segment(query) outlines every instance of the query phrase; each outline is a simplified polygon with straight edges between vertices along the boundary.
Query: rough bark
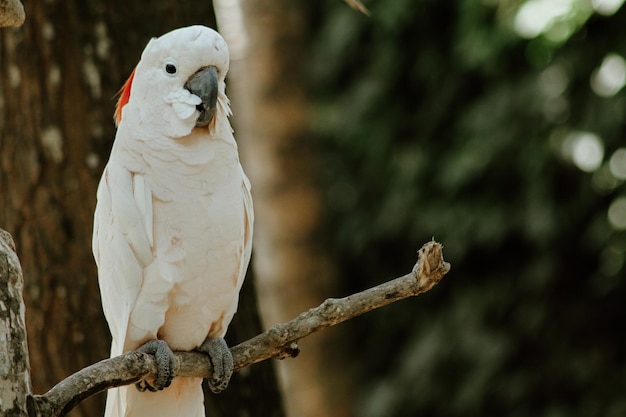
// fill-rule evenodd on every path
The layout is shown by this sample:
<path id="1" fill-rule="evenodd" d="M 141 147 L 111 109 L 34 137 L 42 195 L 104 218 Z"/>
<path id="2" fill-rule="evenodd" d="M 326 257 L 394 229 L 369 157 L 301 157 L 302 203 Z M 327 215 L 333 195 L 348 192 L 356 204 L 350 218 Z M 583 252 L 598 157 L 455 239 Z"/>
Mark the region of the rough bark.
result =
<path id="1" fill-rule="evenodd" d="M 27 414 L 25 398 L 30 394 L 30 372 L 25 323 L 25 309 L 22 295 L 23 285 L 23 278 L 20 264 L 15 249 L 15 245 L 10 235 L 0 228 L 0 415 L 8 417 L 25 417 Z"/>
<path id="2" fill-rule="evenodd" d="M 444 261 L 440 244 L 433 241 L 425 244 L 418 252 L 419 258 L 411 273 L 358 293 L 339 299 L 328 299 L 319 306 L 302 313 L 292 321 L 274 326 L 267 331 L 232 348 L 235 370 L 239 370 L 253 364 L 271 358 L 283 359 L 297 356 L 299 352 L 297 341 L 313 333 L 402 299 L 424 293 L 437 284 L 450 269 L 450 265 Z M 154 378 L 156 373 L 156 362 L 151 355 L 135 352 L 130 352 L 123 355 L 100 362 L 82 370 L 62 381 L 44 395 L 30 397 L 29 408 L 30 417 L 58 417 L 63 416 L 80 401 L 95 393 L 107 388 L 133 383 L 145 378 Z M 199 377 L 210 378 L 212 371 L 211 363 L 206 355 L 195 352 L 177 352 L 174 369 L 176 376 Z"/>

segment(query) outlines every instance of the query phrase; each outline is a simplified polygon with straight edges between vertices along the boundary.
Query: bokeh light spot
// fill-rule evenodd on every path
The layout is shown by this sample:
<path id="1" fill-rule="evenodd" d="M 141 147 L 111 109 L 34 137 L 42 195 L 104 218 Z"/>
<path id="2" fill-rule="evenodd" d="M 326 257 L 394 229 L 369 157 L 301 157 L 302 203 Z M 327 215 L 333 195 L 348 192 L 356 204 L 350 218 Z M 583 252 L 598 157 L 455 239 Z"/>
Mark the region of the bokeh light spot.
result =
<path id="1" fill-rule="evenodd" d="M 611 15 L 615 13 L 623 4 L 624 0 L 591 0 L 591 4 L 593 8 L 598 14 L 607 15 Z"/>
<path id="2" fill-rule="evenodd" d="M 598 69 L 593 72 L 591 79 L 591 87 L 595 93 L 603 97 L 611 97 L 621 90 L 626 83 L 626 61 L 619 55 L 613 53 L 606 56 Z"/>
<path id="3" fill-rule="evenodd" d="M 626 230 L 626 197 L 619 197 L 613 201 L 609 207 L 608 212 L 608 218 L 609 222 L 613 228 L 620 230 Z"/>
<path id="4" fill-rule="evenodd" d="M 602 163 L 604 156 L 604 147 L 601 138 L 592 132 L 571 132 L 564 142 L 562 151 L 565 156 L 571 158 L 572 162 L 580 169 L 586 172 L 592 172 L 598 169 Z"/>
<path id="5" fill-rule="evenodd" d="M 533 38 L 547 31 L 555 21 L 564 17 L 571 13 L 573 6 L 572 0 L 531 0 L 522 5 L 515 16 L 514 27 L 517 33 L 524 38 Z"/>
<path id="6" fill-rule="evenodd" d="M 626 148 L 619 148 L 614 152 L 609 161 L 610 173 L 618 179 L 622 180 L 626 179 Z"/>

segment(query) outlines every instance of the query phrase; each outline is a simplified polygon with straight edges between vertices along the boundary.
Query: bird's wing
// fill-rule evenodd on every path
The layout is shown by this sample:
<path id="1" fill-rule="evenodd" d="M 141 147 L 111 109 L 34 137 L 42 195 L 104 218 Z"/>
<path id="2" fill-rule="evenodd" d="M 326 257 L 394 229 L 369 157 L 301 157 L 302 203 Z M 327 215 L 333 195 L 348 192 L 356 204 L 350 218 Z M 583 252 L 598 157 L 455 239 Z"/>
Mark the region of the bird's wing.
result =
<path id="1" fill-rule="evenodd" d="M 111 352 L 112 356 L 123 353 L 129 319 L 141 287 L 144 268 L 152 262 L 152 197 L 142 175 L 131 172 L 118 163 L 111 160 L 105 169 L 97 191 L 98 201 L 94 218 L 93 251 L 98 268 L 98 275 L 103 307 L 113 338 Z"/>
<path id="2" fill-rule="evenodd" d="M 253 205 L 251 191 L 251 185 L 249 180 L 245 174 L 242 167 L 242 185 L 244 201 L 244 217 L 245 215 L 244 224 L 244 251 L 237 284 L 237 288 L 240 289 L 243 283 L 250 259 L 251 256 L 253 231 L 254 215 Z"/>

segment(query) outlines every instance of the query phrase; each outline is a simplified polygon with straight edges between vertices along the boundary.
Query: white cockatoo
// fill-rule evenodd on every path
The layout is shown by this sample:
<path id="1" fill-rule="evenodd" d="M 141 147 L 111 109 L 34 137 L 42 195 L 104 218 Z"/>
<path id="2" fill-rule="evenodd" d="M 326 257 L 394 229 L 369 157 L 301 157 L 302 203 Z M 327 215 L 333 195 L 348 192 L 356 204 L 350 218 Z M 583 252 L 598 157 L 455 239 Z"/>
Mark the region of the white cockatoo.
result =
<path id="1" fill-rule="evenodd" d="M 196 349 L 208 353 L 215 371 L 209 385 L 214 392 L 224 390 L 233 371 L 232 357 L 223 338 L 237 307 L 239 293 L 250 258 L 253 220 L 253 211 L 249 182 L 239 162 L 237 147 L 228 118 L 230 111 L 225 91 L 225 78 L 229 65 L 229 51 L 223 38 L 211 28 L 191 26 L 172 31 L 148 43 L 137 66 L 122 89 L 115 115 L 118 128 L 111 154 L 98 188 L 94 225 L 93 244 L 104 311 L 112 334 L 111 357 L 135 349 L 156 355 L 159 371 L 156 380 L 109 390 L 105 415 L 109 417 L 194 417 L 205 416 L 200 378 L 172 378 L 173 350 L 187 351 Z"/>

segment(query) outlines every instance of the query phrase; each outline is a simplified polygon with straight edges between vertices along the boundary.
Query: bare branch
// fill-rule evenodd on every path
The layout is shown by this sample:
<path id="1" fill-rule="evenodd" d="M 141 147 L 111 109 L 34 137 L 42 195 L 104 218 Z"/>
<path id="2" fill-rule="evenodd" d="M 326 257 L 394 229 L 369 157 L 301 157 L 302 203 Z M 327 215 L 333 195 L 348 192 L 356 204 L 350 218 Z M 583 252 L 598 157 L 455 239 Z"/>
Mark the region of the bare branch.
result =
<path id="1" fill-rule="evenodd" d="M 346 3 L 352 8 L 363 13 L 364 14 L 368 16 L 370 15 L 370 11 L 364 6 L 360 0 L 345 0 Z"/>
<path id="2" fill-rule="evenodd" d="M 20 0 L 0 0 L 0 27 L 11 27 L 20 26 L 24 23 L 25 19 L 25 14 L 23 6 Z"/>
<path id="3" fill-rule="evenodd" d="M 411 296 L 416 296 L 431 289 L 450 270 L 450 265 L 443 260 L 441 244 L 432 241 L 425 244 L 418 252 L 418 261 L 411 273 L 364 291 L 339 299 L 327 299 L 319 306 L 306 311 L 291 321 L 273 326 L 267 331 L 251 339 L 231 348 L 236 370 L 270 358 L 280 359 L 297 356 L 299 349 L 296 342 L 300 339 L 327 327 L 332 326 L 372 310 Z M 63 416 L 84 399 L 96 393 L 109 388 L 125 385 L 147 378 L 154 378 L 156 374 L 156 363 L 153 356 L 136 352 L 130 352 L 123 355 L 99 362 L 81 370 L 62 381 L 45 394 L 29 397 L 29 417 L 56 417 Z M 176 352 L 175 375 L 186 377 L 210 377 L 212 373 L 211 364 L 206 355 L 195 352 Z"/>

